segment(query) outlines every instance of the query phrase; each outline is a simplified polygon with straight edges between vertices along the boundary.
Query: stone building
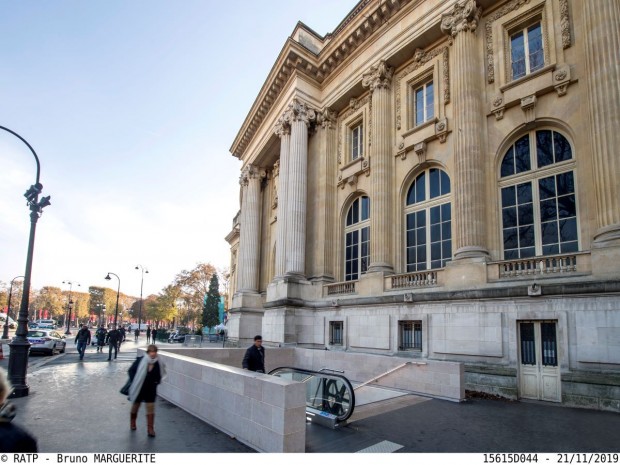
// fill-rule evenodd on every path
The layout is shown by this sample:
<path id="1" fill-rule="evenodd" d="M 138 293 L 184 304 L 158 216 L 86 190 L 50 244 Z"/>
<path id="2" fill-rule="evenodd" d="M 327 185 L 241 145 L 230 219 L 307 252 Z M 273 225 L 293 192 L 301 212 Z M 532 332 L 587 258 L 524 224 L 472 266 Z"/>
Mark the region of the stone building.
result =
<path id="1" fill-rule="evenodd" d="M 227 238 L 231 246 L 232 296 L 228 334 L 243 344 L 260 332 L 267 343 L 464 362 L 468 390 L 620 411 L 620 0 L 361 0 L 333 32 L 323 37 L 299 22 L 286 42 L 230 149 L 241 162 L 241 209 Z"/>

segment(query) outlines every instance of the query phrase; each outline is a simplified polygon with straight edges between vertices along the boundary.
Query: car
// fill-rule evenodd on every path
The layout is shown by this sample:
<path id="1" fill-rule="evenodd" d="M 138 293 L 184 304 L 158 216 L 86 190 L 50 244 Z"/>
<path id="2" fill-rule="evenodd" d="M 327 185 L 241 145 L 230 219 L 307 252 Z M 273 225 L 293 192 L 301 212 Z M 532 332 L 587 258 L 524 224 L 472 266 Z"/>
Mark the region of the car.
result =
<path id="1" fill-rule="evenodd" d="M 27 338 L 31 345 L 30 349 L 30 353 L 43 352 L 52 355 L 56 352 L 64 353 L 66 349 L 66 341 L 64 336 L 52 329 L 45 329 L 38 328 L 29 330 L 27 334 Z"/>
<path id="2" fill-rule="evenodd" d="M 9 322 L 8 325 L 10 329 L 16 329 L 18 323 L 9 316 L 8 319 Z M 0 327 L 4 327 L 4 326 L 6 322 L 7 315 L 4 313 L 0 313 Z"/>
<path id="3" fill-rule="evenodd" d="M 170 334 L 168 338 L 168 343 L 175 343 L 177 342 L 182 343 L 185 341 L 185 337 L 188 333 L 176 331 L 171 333 Z"/>

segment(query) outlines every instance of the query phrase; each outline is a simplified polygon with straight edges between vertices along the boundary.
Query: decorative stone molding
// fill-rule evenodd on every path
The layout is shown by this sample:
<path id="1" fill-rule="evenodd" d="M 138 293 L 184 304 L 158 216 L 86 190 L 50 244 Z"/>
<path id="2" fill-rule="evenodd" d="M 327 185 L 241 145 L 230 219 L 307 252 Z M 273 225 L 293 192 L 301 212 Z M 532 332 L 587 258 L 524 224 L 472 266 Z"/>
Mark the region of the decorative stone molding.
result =
<path id="1" fill-rule="evenodd" d="M 346 130 L 344 121 L 365 105 L 369 105 L 368 117 L 367 115 L 368 120 L 365 125 L 365 129 L 367 133 L 369 146 L 371 143 L 371 138 L 372 134 L 371 130 L 372 122 L 372 100 L 369 94 L 362 99 L 352 98 L 350 100 L 349 107 L 339 118 L 340 122 L 340 126 L 337 151 L 338 155 L 338 164 L 343 165 L 342 149 Z"/>
<path id="2" fill-rule="evenodd" d="M 353 188 L 355 188 L 358 179 L 357 175 L 351 175 L 347 180 L 347 184 Z"/>
<path id="3" fill-rule="evenodd" d="M 446 34 L 454 38 L 460 31 L 475 31 L 482 13 L 482 8 L 478 6 L 475 0 L 457 0 L 451 13 L 446 13 L 442 15 L 441 26 L 441 30 Z"/>
<path id="4" fill-rule="evenodd" d="M 337 116 L 336 112 L 326 107 L 323 111 L 317 113 L 317 126 L 319 126 L 323 129 L 334 129 L 336 126 Z"/>
<path id="5" fill-rule="evenodd" d="M 267 172 L 264 170 L 257 167 L 253 165 L 248 165 L 241 171 L 240 182 L 241 186 L 247 186 L 251 179 L 259 179 L 261 180 L 267 178 Z"/>
<path id="6" fill-rule="evenodd" d="M 503 96 L 501 93 L 500 95 L 496 96 L 494 100 L 493 99 L 492 107 L 491 111 L 493 112 L 496 118 L 496 120 L 500 120 L 503 119 L 504 111 L 505 108 Z"/>
<path id="7" fill-rule="evenodd" d="M 280 138 L 286 135 L 290 135 L 290 129 L 291 131 L 289 116 L 290 116 L 286 110 L 281 117 L 277 121 L 274 129 L 274 133 Z"/>
<path id="8" fill-rule="evenodd" d="M 560 14 L 560 20 L 562 43 L 563 49 L 566 49 L 570 47 L 572 43 L 571 39 L 570 24 L 569 9 L 568 0 L 559 0 Z"/>
<path id="9" fill-rule="evenodd" d="M 425 51 L 421 49 L 417 49 L 414 53 L 413 62 L 406 67 L 395 76 L 395 114 L 396 128 L 400 130 L 402 125 L 401 122 L 401 82 L 404 77 L 427 63 L 441 54 L 442 56 L 442 73 L 443 95 L 444 105 L 450 102 L 450 89 L 449 50 L 449 46 L 437 47 L 429 51 Z"/>
<path id="10" fill-rule="evenodd" d="M 363 160 L 362 161 L 362 172 L 368 177 L 370 174 L 370 157 L 368 157 Z"/>
<path id="11" fill-rule="evenodd" d="M 272 174 L 273 178 L 278 177 L 279 175 L 280 165 L 280 161 L 278 158 L 274 164 L 272 170 Z"/>
<path id="12" fill-rule="evenodd" d="M 421 142 L 417 144 L 415 144 L 413 148 L 418 157 L 418 160 L 420 165 L 424 165 L 426 162 L 427 149 L 427 145 L 425 142 Z"/>
<path id="13" fill-rule="evenodd" d="M 531 0 L 512 0 L 506 4 L 487 18 L 485 25 L 486 52 L 487 64 L 487 79 L 488 83 L 493 83 L 495 80 L 494 55 L 493 40 L 493 22 L 507 14 L 520 8 L 525 4 L 529 3 Z"/>
<path id="14" fill-rule="evenodd" d="M 559 97 L 564 96 L 567 92 L 568 87 L 570 83 L 570 68 L 567 64 L 557 68 L 553 75 L 554 87 Z"/>
<path id="15" fill-rule="evenodd" d="M 276 210 L 278 206 L 278 196 L 277 189 L 278 188 L 274 187 L 273 194 L 272 210 Z"/>
<path id="16" fill-rule="evenodd" d="M 535 95 L 531 95 L 521 99 L 521 107 L 525 114 L 526 123 L 534 122 L 535 118 L 535 110 L 537 99 Z"/>
<path id="17" fill-rule="evenodd" d="M 362 83 L 363 87 L 368 87 L 371 93 L 376 89 L 380 89 L 382 88 L 389 89 L 394 71 L 394 68 L 389 66 L 384 60 L 381 60 L 378 65 L 372 66 L 368 72 L 363 75 Z"/>
<path id="18" fill-rule="evenodd" d="M 446 140 L 448 132 L 448 123 L 447 118 L 443 118 L 438 121 L 435 125 L 435 133 L 438 138 L 439 138 L 440 142 L 440 143 L 444 143 Z"/>
<path id="19" fill-rule="evenodd" d="M 300 121 L 305 123 L 309 128 L 312 123 L 316 121 L 317 113 L 314 109 L 304 102 L 296 98 L 294 98 L 290 104 L 285 112 L 286 116 L 285 119 L 291 123 L 296 121 Z"/>

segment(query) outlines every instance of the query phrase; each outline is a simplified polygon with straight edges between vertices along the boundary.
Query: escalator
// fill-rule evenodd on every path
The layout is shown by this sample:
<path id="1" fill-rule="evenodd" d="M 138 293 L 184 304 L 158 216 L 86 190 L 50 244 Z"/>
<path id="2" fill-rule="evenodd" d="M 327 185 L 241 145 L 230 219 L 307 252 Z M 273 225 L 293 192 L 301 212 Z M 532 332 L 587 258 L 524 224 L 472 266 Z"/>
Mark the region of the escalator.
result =
<path id="1" fill-rule="evenodd" d="M 339 425 L 343 425 L 352 414 L 355 406 L 355 396 L 353 387 L 347 378 L 339 374 L 325 372 L 330 370 L 324 369 L 320 371 L 315 371 L 290 367 L 280 367 L 273 370 L 268 374 L 301 383 L 306 384 L 306 407 L 307 417 L 310 421 L 334 428 Z"/>

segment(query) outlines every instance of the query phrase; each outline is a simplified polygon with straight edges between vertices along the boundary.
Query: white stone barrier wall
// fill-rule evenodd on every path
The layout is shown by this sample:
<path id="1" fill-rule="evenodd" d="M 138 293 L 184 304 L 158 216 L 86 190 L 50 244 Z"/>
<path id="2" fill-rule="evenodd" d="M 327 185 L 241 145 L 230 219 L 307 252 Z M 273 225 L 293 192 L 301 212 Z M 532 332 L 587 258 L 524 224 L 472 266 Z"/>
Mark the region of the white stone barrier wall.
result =
<path id="1" fill-rule="evenodd" d="M 167 376 L 157 390 L 160 396 L 206 422 L 232 436 L 241 442 L 261 452 L 304 452 L 306 420 L 305 385 L 280 378 L 247 371 L 239 368 L 245 349 L 173 349 L 160 351 L 159 356 L 166 365 Z M 219 359 L 220 363 L 204 360 L 205 357 Z M 270 350 L 268 355 L 276 359 Z"/>
<path id="2" fill-rule="evenodd" d="M 452 401 L 461 401 L 465 399 L 464 365 L 462 363 L 426 360 L 418 360 L 401 357 L 390 357 L 379 355 L 347 352 L 341 351 L 331 351 L 296 348 L 294 366 L 317 371 L 323 368 L 344 371 L 344 376 L 352 381 L 362 383 L 372 379 L 407 362 L 411 363 L 383 377 L 370 384 L 386 387 L 390 387 Z"/>

